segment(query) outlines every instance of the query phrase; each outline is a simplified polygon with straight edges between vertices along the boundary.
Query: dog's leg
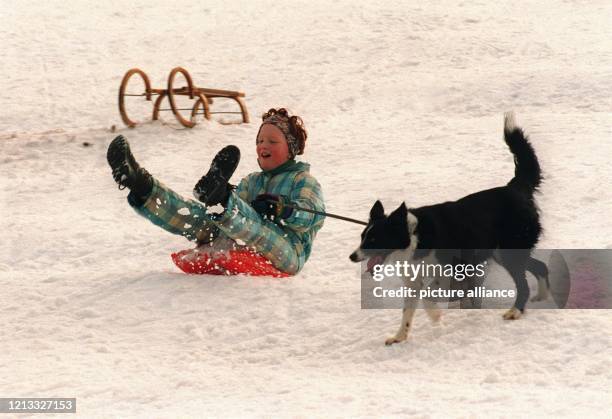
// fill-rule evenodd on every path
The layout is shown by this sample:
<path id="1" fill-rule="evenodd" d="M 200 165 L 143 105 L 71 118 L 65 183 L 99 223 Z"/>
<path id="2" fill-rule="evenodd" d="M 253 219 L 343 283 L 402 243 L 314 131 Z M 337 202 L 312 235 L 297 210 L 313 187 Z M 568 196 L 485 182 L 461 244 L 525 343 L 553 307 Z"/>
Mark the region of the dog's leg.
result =
<path id="1" fill-rule="evenodd" d="M 431 321 L 435 324 L 439 323 L 439 322 L 441 318 L 442 312 L 438 307 L 437 303 L 428 299 L 423 299 L 423 303 L 425 310 Z"/>
<path id="2" fill-rule="evenodd" d="M 399 343 L 406 340 L 411 327 L 415 311 L 419 300 L 415 298 L 406 297 L 404 301 L 404 306 L 402 314 L 402 318 L 400 326 L 396 334 L 385 341 L 385 345 L 389 346 L 395 343 Z M 405 285 L 415 289 L 417 296 L 422 285 L 420 280 L 413 281 L 405 280 L 404 283 Z"/>
<path id="3" fill-rule="evenodd" d="M 515 283 L 517 291 L 517 296 L 515 300 L 514 306 L 506 312 L 502 317 L 506 320 L 515 320 L 521 317 L 521 316 L 524 311 L 526 303 L 529 298 L 529 289 L 527 281 L 525 275 L 525 271 L 516 270 L 510 273 Z"/>
<path id="4" fill-rule="evenodd" d="M 407 306 L 403 310 L 402 320 L 399 328 L 396 334 L 385 341 L 385 345 L 389 346 L 395 343 L 399 343 L 407 339 L 408 334 L 411 327 L 412 322 L 414 314 L 418 300 L 414 299 L 406 300 Z"/>
<path id="5" fill-rule="evenodd" d="M 549 289 L 550 287 L 548 273 L 549 275 L 548 269 L 545 263 L 532 257 L 530 257 L 527 262 L 526 269 L 530 272 L 537 278 L 538 282 L 538 291 L 537 295 L 532 298 L 531 301 L 539 301 L 546 300 L 549 296 Z"/>
<path id="6" fill-rule="evenodd" d="M 517 296 L 513 307 L 506 312 L 502 317 L 506 320 L 515 320 L 521 317 L 529 297 L 530 292 L 526 278 L 526 271 L 527 261 L 530 256 L 530 250 L 526 249 L 522 251 L 515 249 L 513 250 L 500 250 L 500 261 L 503 267 L 509 272 L 513 279 L 517 290 Z"/>

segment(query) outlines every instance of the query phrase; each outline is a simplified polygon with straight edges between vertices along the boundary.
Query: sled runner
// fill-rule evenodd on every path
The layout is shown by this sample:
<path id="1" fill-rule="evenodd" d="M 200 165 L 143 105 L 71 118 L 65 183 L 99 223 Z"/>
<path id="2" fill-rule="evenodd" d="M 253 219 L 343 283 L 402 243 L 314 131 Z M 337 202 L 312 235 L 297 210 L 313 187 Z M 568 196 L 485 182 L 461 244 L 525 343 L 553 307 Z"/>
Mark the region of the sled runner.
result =
<path id="1" fill-rule="evenodd" d="M 139 123 L 128 116 L 126 102 L 126 97 L 144 97 L 147 101 L 151 101 L 153 96 L 157 96 L 153 108 L 152 120 L 159 120 L 159 111 L 171 111 L 179 122 L 188 129 L 196 126 L 196 115 L 203 114 L 206 119 L 211 119 L 211 115 L 216 113 L 225 114 L 241 114 L 243 123 L 249 123 L 249 116 L 243 99 L 246 95 L 242 92 L 196 87 L 190 75 L 184 68 L 176 67 L 170 73 L 167 84 L 167 89 L 160 89 L 152 88 L 149 77 L 141 70 L 137 68 L 130 69 L 123 77 L 119 91 L 119 111 L 124 124 L 131 128 L 135 127 Z M 213 103 L 213 98 L 222 98 L 235 101 L 240 108 L 240 112 L 211 112 L 210 107 Z M 195 101 L 192 108 L 178 108 L 176 96 L 186 96 Z M 138 84 L 132 83 L 128 89 L 128 84 L 133 75 L 138 75 L 144 84 L 144 91 L 133 91 Z M 187 85 L 179 88 L 174 87 L 176 76 L 179 72 L 182 75 Z M 162 102 L 167 96 L 170 108 L 160 108 Z M 192 111 L 189 117 L 183 116 L 180 111 Z"/>
<path id="2" fill-rule="evenodd" d="M 243 274 L 249 276 L 258 276 L 287 277 L 290 275 L 275 268 L 266 258 L 261 255 L 251 251 L 243 249 L 211 254 L 194 249 L 187 249 L 176 253 L 172 253 L 171 257 L 176 266 L 184 272 L 190 274 L 227 275 L 234 275 Z"/>

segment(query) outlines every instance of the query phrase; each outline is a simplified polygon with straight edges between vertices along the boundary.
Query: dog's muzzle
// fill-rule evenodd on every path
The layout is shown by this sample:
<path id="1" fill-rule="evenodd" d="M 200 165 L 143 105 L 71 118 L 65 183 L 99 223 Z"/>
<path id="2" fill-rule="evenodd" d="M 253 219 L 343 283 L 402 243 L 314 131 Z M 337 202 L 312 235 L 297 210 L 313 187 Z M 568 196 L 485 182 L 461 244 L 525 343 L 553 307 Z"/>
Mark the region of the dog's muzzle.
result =
<path id="1" fill-rule="evenodd" d="M 365 257 L 362 252 L 358 249 L 349 256 L 350 260 L 353 262 L 359 262 L 364 260 L 365 258 Z"/>

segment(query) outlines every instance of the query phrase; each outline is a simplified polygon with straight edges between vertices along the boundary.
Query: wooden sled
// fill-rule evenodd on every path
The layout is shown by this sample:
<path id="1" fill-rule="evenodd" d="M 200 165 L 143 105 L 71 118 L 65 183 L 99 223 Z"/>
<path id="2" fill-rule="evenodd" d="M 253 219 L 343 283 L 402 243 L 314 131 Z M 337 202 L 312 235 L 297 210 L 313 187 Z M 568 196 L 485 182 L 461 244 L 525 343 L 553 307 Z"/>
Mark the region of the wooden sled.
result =
<path id="1" fill-rule="evenodd" d="M 130 69 L 124 76 L 120 85 L 118 101 L 120 114 L 124 124 L 131 128 L 137 126 L 139 122 L 129 117 L 126 107 L 126 97 L 143 97 L 148 101 L 152 101 L 154 96 L 156 97 L 153 107 L 152 120 L 158 120 L 160 111 L 171 111 L 179 122 L 188 129 L 196 126 L 196 115 L 203 114 L 206 119 L 210 120 L 212 114 L 241 114 L 243 123 L 250 123 L 248 112 L 243 99 L 245 95 L 243 92 L 196 87 L 189 73 L 183 67 L 176 67 L 170 72 L 166 89 L 160 89 L 152 88 L 149 78 L 146 73 L 137 68 Z M 240 112 L 230 112 L 226 111 L 216 112 L 211 111 L 211 106 L 214 98 L 223 98 L 235 101 L 240 108 Z M 195 101 L 191 108 L 178 108 L 176 96 L 186 96 Z M 138 75 L 144 83 L 144 91 L 127 91 L 135 88 L 135 82 L 128 87 L 130 81 L 134 75 Z M 180 73 L 186 81 L 186 86 L 175 88 L 175 78 Z M 171 108 L 161 108 L 161 104 L 166 96 Z M 188 116 L 183 115 L 180 111 L 190 111 Z"/>

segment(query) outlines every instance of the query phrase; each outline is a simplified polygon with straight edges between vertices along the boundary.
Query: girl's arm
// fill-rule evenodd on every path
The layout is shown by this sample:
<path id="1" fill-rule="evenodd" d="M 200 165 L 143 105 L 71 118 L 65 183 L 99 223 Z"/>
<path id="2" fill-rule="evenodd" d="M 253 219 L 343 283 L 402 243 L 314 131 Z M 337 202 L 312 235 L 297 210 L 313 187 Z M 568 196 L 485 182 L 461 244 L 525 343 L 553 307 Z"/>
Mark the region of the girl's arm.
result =
<path id="1" fill-rule="evenodd" d="M 321 188 L 318 182 L 314 177 L 304 171 L 296 177 L 295 184 L 288 198 L 290 202 L 300 207 L 318 211 L 324 212 L 325 208 Z M 305 232 L 316 226 L 320 227 L 323 223 L 324 217 L 319 215 L 304 211 L 294 209 L 291 215 L 287 218 L 281 221 L 281 225 L 297 232 Z"/>

